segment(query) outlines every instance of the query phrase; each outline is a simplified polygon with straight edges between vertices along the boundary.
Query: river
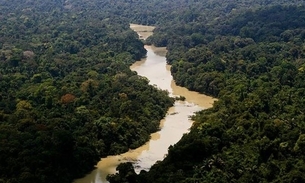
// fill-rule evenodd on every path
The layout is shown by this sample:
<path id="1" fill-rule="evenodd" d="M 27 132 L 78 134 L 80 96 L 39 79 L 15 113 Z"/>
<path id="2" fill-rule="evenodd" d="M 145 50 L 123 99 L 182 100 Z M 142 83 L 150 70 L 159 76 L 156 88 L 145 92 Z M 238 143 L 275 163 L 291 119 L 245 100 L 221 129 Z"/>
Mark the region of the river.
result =
<path id="1" fill-rule="evenodd" d="M 169 109 L 165 118 L 160 123 L 160 131 L 152 134 L 149 142 L 138 148 L 119 155 L 102 158 L 100 162 L 96 165 L 96 169 L 86 176 L 80 179 L 75 180 L 74 183 L 106 183 L 106 177 L 108 174 L 112 174 L 116 172 L 115 168 L 122 162 L 133 162 L 136 172 L 138 173 L 142 170 L 148 170 L 156 161 L 161 160 L 165 157 L 169 146 L 174 144 L 179 141 L 183 134 L 188 132 L 193 122 L 189 118 L 194 112 L 211 107 L 215 99 L 205 95 L 190 91 L 186 88 L 177 86 L 173 80 L 170 71 L 170 66 L 166 64 L 166 59 L 164 55 L 166 51 L 165 48 L 156 48 L 152 46 L 145 46 L 147 53 L 147 57 L 144 59 L 133 64 L 130 68 L 135 71 L 140 75 L 146 77 L 150 80 L 150 84 L 154 85 L 159 88 L 164 90 L 168 90 L 171 96 L 183 96 L 187 99 L 184 101 L 176 101 L 173 107 Z M 152 34 L 153 26 L 139 26 L 135 24 L 131 24 L 131 28 L 139 33 L 143 39 Z"/>

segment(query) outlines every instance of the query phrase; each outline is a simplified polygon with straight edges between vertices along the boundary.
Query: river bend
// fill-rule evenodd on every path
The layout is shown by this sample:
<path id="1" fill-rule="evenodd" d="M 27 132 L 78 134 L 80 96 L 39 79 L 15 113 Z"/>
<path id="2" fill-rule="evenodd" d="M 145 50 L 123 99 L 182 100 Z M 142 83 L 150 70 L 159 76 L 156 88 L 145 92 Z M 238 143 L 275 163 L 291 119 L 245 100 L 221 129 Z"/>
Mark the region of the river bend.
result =
<path id="1" fill-rule="evenodd" d="M 195 113 L 194 112 L 211 107 L 215 99 L 205 95 L 190 91 L 186 88 L 177 86 L 173 80 L 170 71 L 170 66 L 166 64 L 166 59 L 164 55 L 156 54 L 157 53 L 164 53 L 165 48 L 157 48 L 150 46 L 144 46 L 147 50 L 147 57 L 144 59 L 133 64 L 130 68 L 135 71 L 140 75 L 149 79 L 151 84 L 161 89 L 169 91 L 170 96 L 183 96 L 187 99 L 184 102 L 180 101 L 176 101 L 173 107 L 169 109 L 165 118 L 160 123 L 160 131 L 152 134 L 149 142 L 138 148 L 119 155 L 102 158 L 100 162 L 96 165 L 96 169 L 86 176 L 80 179 L 75 180 L 74 183 L 106 183 L 106 177 L 108 174 L 112 174 L 116 172 L 115 168 L 122 162 L 133 162 L 136 172 L 138 173 L 142 170 L 148 170 L 156 161 L 161 160 L 165 157 L 169 146 L 174 144 L 180 140 L 183 134 L 188 132 L 193 122 L 188 118 Z M 150 35 L 146 30 L 144 35 Z"/>

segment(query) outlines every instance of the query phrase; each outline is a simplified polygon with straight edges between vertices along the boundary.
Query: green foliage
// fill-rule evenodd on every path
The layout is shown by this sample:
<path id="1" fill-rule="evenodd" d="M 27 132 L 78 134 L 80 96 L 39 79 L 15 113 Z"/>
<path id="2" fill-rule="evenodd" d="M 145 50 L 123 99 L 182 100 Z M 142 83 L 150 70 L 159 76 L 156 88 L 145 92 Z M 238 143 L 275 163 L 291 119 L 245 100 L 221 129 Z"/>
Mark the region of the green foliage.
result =
<path id="1" fill-rule="evenodd" d="M 107 180 L 113 183 L 126 183 L 131 182 L 136 183 L 136 174 L 133 167 L 132 163 L 128 162 L 127 163 L 123 163 L 119 165 L 116 169 L 118 172 L 119 173 L 115 175 L 111 175 L 107 176 Z"/>
<path id="2" fill-rule="evenodd" d="M 150 133 L 158 130 L 160 120 L 165 116 L 167 109 L 173 104 L 174 99 L 169 98 L 167 91 L 161 91 L 149 85 L 147 80 L 138 76 L 128 68 L 131 63 L 144 57 L 146 52 L 136 33 L 129 29 L 129 24 L 114 16 L 110 18 L 107 12 L 96 8 L 92 10 L 85 0 L 82 6 L 76 5 L 82 1 L 76 1 L 71 4 L 60 1 L 26 1 L 15 0 L 8 2 L 0 0 L 0 47 L 0 175 L 0 182 L 20 183 L 31 182 L 71 182 L 74 178 L 79 177 L 90 171 L 101 157 L 124 152 L 131 148 L 135 148 L 145 143 L 150 138 Z"/>
<path id="3" fill-rule="evenodd" d="M 212 108 L 198 113 L 193 117 L 195 121 L 190 133 L 185 135 L 176 145 L 170 147 L 168 154 L 164 160 L 155 164 L 148 172 L 142 171 L 135 181 L 160 183 L 175 182 L 183 183 L 204 182 L 305 182 L 304 171 L 304 142 L 305 120 L 304 111 L 305 107 L 304 98 L 304 65 L 305 59 L 304 38 L 304 1 L 235 1 L 217 0 L 203 3 L 198 1 L 180 1 L 181 7 L 175 12 L 168 11 L 163 12 L 164 18 L 159 20 L 159 25 L 153 36 L 149 38 L 149 42 L 156 45 L 168 46 L 167 61 L 172 65 L 171 70 L 176 83 L 196 91 L 214 96 L 219 99 Z M 166 19 L 177 12 L 181 13 L 170 20 Z M 174 7 L 179 5 L 170 4 L 170 1 L 163 1 L 168 3 Z M 116 178 L 123 178 L 119 173 Z"/>
<path id="4" fill-rule="evenodd" d="M 110 177 L 111 182 L 252 182 L 305 182 L 304 151 L 305 118 L 304 113 L 304 71 L 305 63 L 304 42 L 305 36 L 304 25 L 304 1 L 279 0 L 281 1 L 263 0 L 250 1 L 210 0 L 203 2 L 196 0 L 133 0 L 73 1 L 13 0 L 0 2 L 0 182 L 68 182 L 90 170 L 100 157 L 110 154 L 119 153 L 142 144 L 149 138 L 149 134 L 158 129 L 158 122 L 165 114 L 166 109 L 173 103 L 173 99 L 168 99 L 166 91 L 160 91 L 148 85 L 147 81 L 129 70 L 128 64 L 143 57 L 146 52 L 136 34 L 129 29 L 128 22 L 152 25 L 157 25 L 154 35 L 146 42 L 159 46 L 168 46 L 167 60 L 172 66 L 173 77 L 178 84 L 194 90 L 220 98 L 213 108 L 199 113 L 194 117 L 195 123 L 189 134 L 185 135 L 180 142 L 169 148 L 169 153 L 163 162 L 158 162 L 149 173 L 143 171 L 137 177 L 129 164 L 124 164 L 118 167 L 120 174 Z"/>

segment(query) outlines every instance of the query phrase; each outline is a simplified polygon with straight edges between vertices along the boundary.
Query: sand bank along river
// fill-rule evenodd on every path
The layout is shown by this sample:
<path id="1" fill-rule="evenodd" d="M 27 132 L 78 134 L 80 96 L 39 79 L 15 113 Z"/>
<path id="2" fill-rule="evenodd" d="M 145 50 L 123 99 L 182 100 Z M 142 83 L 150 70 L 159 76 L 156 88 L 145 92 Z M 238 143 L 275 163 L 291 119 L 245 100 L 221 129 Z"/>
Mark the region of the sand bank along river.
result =
<path id="1" fill-rule="evenodd" d="M 96 165 L 96 169 L 82 179 L 75 180 L 75 183 L 106 183 L 106 177 L 108 174 L 112 174 L 116 172 L 115 168 L 122 162 L 133 162 L 136 172 L 138 173 L 142 170 L 148 170 L 157 160 L 162 160 L 167 153 L 168 146 L 175 144 L 178 140 L 179 141 L 183 134 L 187 133 L 192 124 L 188 117 L 194 113 L 194 112 L 211 107 L 215 99 L 205 95 L 190 91 L 186 88 L 177 86 L 173 80 L 170 71 L 170 66 L 166 64 L 166 60 L 164 53 L 166 52 L 165 48 L 156 48 L 152 46 L 144 46 L 147 50 L 147 57 L 144 59 L 133 64 L 130 68 L 135 71 L 140 75 L 148 78 L 151 84 L 164 90 L 168 90 L 171 96 L 183 96 L 187 99 L 184 102 L 180 101 L 176 101 L 173 107 L 169 109 L 166 117 L 161 121 L 160 126 L 161 130 L 155 133 L 151 134 L 151 140 L 142 146 L 138 148 L 119 155 L 102 158 L 100 162 Z M 136 31 L 144 39 L 151 35 L 154 27 L 131 24 L 131 28 Z"/>

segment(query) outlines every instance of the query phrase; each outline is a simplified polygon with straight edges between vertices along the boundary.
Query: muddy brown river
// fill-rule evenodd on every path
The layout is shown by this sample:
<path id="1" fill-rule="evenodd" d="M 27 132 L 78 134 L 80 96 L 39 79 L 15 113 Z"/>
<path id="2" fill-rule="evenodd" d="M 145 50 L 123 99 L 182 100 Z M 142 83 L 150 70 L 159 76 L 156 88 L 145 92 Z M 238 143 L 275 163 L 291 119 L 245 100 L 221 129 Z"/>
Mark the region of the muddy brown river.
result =
<path id="1" fill-rule="evenodd" d="M 122 162 L 133 162 L 135 170 L 138 174 L 142 170 L 148 170 L 156 161 L 161 160 L 165 157 L 169 146 L 174 144 L 179 141 L 183 134 L 188 132 L 193 122 L 188 118 L 195 113 L 194 112 L 211 107 L 215 99 L 205 95 L 190 91 L 186 88 L 177 86 L 173 80 L 170 71 L 170 66 L 166 64 L 166 57 L 162 54 L 155 54 L 157 53 L 165 53 L 165 48 L 157 48 L 150 46 L 144 46 L 147 50 L 147 57 L 141 61 L 134 63 L 130 68 L 138 73 L 138 75 L 144 76 L 150 80 L 150 84 L 155 86 L 161 89 L 169 91 L 170 96 L 183 96 L 187 99 L 184 102 L 180 101 L 176 101 L 173 107 L 169 109 L 165 118 L 160 123 L 160 131 L 152 134 L 149 142 L 138 148 L 119 155 L 111 156 L 101 159 L 101 161 L 96 164 L 96 169 L 86 176 L 80 179 L 75 180 L 74 183 L 106 183 L 106 177 L 108 174 L 112 174 L 116 172 L 115 168 Z M 140 30 L 144 30 L 146 36 L 151 34 L 145 27 L 139 25 Z M 137 31 L 137 24 L 132 24 L 131 28 Z M 151 26 L 147 28 L 151 31 L 153 31 Z"/>

